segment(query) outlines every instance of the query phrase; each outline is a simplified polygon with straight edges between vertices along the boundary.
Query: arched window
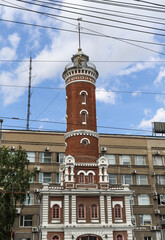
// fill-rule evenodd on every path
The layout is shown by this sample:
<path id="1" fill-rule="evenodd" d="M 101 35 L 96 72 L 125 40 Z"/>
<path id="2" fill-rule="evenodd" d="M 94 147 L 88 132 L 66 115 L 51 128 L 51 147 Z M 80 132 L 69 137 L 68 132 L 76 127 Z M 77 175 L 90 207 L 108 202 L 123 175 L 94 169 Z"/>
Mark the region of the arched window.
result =
<path id="1" fill-rule="evenodd" d="M 116 204 L 114 208 L 114 212 L 115 218 L 121 218 L 122 216 L 121 210 L 121 206 L 118 204 Z"/>
<path id="2" fill-rule="evenodd" d="M 85 124 L 86 124 L 87 113 L 85 112 L 86 111 L 82 112 L 82 123 Z"/>
<path id="3" fill-rule="evenodd" d="M 55 219 L 60 219 L 60 206 L 56 204 L 54 206 L 53 204 L 52 213 L 52 218 Z"/>
<path id="4" fill-rule="evenodd" d="M 79 182 L 81 183 L 85 183 L 85 177 L 83 173 L 80 173 L 79 178 Z"/>
<path id="5" fill-rule="evenodd" d="M 116 240 L 123 240 L 123 236 L 120 234 L 118 234 L 116 238 Z"/>
<path id="6" fill-rule="evenodd" d="M 94 181 L 94 177 L 92 173 L 89 173 L 88 177 L 88 181 L 89 183 L 93 183 Z"/>
<path id="7" fill-rule="evenodd" d="M 82 104 L 86 104 L 86 96 L 89 94 L 84 90 L 83 90 L 80 92 Z"/>
<path id="8" fill-rule="evenodd" d="M 52 237 L 52 240 L 61 240 L 58 238 L 60 237 L 56 235 Z"/>
<path id="9" fill-rule="evenodd" d="M 91 218 L 98 218 L 98 209 L 96 204 L 93 204 L 91 207 Z"/>
<path id="10" fill-rule="evenodd" d="M 83 204 L 80 204 L 78 210 L 78 218 L 81 219 L 85 219 L 86 211 L 85 213 L 85 208 Z"/>

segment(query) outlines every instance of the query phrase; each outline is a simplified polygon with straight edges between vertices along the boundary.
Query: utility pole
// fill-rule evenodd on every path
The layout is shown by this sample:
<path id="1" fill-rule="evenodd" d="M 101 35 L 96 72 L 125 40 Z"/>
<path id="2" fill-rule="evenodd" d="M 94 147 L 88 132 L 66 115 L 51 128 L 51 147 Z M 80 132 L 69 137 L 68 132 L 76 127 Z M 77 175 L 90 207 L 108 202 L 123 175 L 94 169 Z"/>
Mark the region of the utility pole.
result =
<path id="1" fill-rule="evenodd" d="M 31 79 L 32 65 L 32 57 L 30 57 L 30 61 L 29 72 L 29 79 L 28 94 L 28 102 L 27 117 L 27 128 L 25 129 L 29 130 L 29 125 L 30 111 L 30 106 L 31 92 Z"/>
<path id="2" fill-rule="evenodd" d="M 3 120 L 4 119 L 0 119 L 0 151 L 1 149 L 1 142 L 3 138 L 2 128 Z"/>

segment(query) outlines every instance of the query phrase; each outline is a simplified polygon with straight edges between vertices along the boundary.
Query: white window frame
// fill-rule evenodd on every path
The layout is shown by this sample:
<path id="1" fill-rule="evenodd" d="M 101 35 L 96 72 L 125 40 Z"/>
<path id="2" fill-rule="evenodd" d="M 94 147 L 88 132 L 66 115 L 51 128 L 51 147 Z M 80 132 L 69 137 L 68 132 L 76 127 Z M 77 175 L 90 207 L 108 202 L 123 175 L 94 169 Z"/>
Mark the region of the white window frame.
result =
<path id="1" fill-rule="evenodd" d="M 20 218 L 20 227 L 32 227 L 33 223 L 33 215 L 21 215 Z M 31 224 L 29 225 L 25 225 L 26 222 L 31 222 Z M 25 218 L 30 217 L 32 218 L 30 220 Z"/>
<path id="2" fill-rule="evenodd" d="M 165 175 L 157 175 L 156 177 L 156 181 L 157 185 L 165 185 Z"/>
<path id="3" fill-rule="evenodd" d="M 26 194 L 26 199 L 24 203 L 26 205 L 33 205 L 34 203 L 34 194 L 29 193 L 31 194 Z"/>
<path id="4" fill-rule="evenodd" d="M 138 195 L 138 205 L 150 205 L 150 200 L 149 195 L 145 194 L 140 194 L 142 195 Z"/>
<path id="5" fill-rule="evenodd" d="M 35 152 L 29 151 L 25 152 L 27 153 L 27 159 L 31 162 L 29 163 L 34 163 L 35 161 Z"/>
<path id="6" fill-rule="evenodd" d="M 132 175 L 130 174 L 122 174 L 121 177 L 121 184 L 127 184 L 132 185 Z M 128 180 L 129 180 L 129 181 L 128 182 Z"/>
<path id="7" fill-rule="evenodd" d="M 50 152 L 39 152 L 39 162 L 42 163 L 51 163 L 52 161 L 52 153 Z M 46 156 L 46 154 L 49 154 L 51 156 Z"/>
<path id="8" fill-rule="evenodd" d="M 144 240 L 151 240 L 154 239 L 150 236 L 144 236 Z"/>
<path id="9" fill-rule="evenodd" d="M 57 153 L 57 162 L 62 164 L 64 161 L 65 156 L 66 156 L 64 152 L 61 152 Z"/>
<path id="10" fill-rule="evenodd" d="M 146 165 L 146 156 L 144 155 L 135 155 L 134 157 L 134 161 L 135 165 Z"/>
<path id="11" fill-rule="evenodd" d="M 116 159 L 115 155 L 111 154 L 104 154 L 104 157 L 107 158 L 109 166 L 110 165 L 115 165 L 116 163 Z"/>
<path id="12" fill-rule="evenodd" d="M 109 184 L 113 184 L 111 185 L 116 184 L 117 184 L 117 175 L 115 174 L 108 174 L 109 180 Z M 111 182 L 112 179 L 113 182 Z"/>
<path id="13" fill-rule="evenodd" d="M 160 205 L 165 205 L 165 194 L 161 194 L 159 195 L 160 201 Z M 164 202 L 164 203 L 163 204 L 163 202 Z"/>
<path id="14" fill-rule="evenodd" d="M 120 155 L 119 158 L 120 164 L 123 165 L 131 165 L 131 156 L 129 155 Z"/>
<path id="15" fill-rule="evenodd" d="M 52 182 L 52 178 L 51 173 L 46 172 L 44 173 L 39 173 L 39 183 L 51 183 Z M 45 181 L 46 179 L 50 179 L 50 181 Z M 49 173 L 49 177 L 45 175 L 48 175 Z"/>
<path id="16" fill-rule="evenodd" d="M 145 215 L 139 215 L 140 221 L 140 225 L 145 226 L 150 226 L 152 224 L 152 220 L 151 215 L 143 214 Z"/>
<path id="17" fill-rule="evenodd" d="M 164 157 L 160 155 L 154 155 L 153 158 L 153 165 L 156 166 L 163 166 L 164 164 Z"/>
<path id="18" fill-rule="evenodd" d="M 58 173 L 56 173 L 56 183 L 60 183 L 60 174 Z"/>
<path id="19" fill-rule="evenodd" d="M 148 179 L 147 175 L 141 174 L 143 175 L 136 175 L 136 184 L 139 185 L 147 185 L 148 183 Z"/>

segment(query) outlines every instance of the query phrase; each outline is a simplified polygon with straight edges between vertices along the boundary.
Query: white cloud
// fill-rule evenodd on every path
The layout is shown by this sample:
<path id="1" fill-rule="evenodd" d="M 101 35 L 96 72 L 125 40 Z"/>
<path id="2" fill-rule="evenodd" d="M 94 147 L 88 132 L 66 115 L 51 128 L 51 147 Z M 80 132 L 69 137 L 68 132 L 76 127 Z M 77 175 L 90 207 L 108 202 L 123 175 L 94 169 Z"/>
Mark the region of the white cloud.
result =
<path id="1" fill-rule="evenodd" d="M 158 109 L 156 113 L 152 118 L 148 120 L 144 119 L 142 120 L 138 127 L 144 129 L 151 128 L 152 126 L 152 122 L 165 122 L 165 109 L 163 108 L 159 108 L 161 109 Z"/>
<path id="2" fill-rule="evenodd" d="M 106 90 L 103 88 L 97 88 L 96 91 L 96 100 L 100 102 L 109 103 L 114 105 L 116 102 L 116 98 L 117 98 L 115 93 L 110 90 Z"/>
<path id="3" fill-rule="evenodd" d="M 157 86 L 161 84 L 164 79 L 165 81 L 165 69 L 163 66 L 160 70 L 160 71 L 157 77 L 154 82 L 155 85 Z"/>
<path id="4" fill-rule="evenodd" d="M 152 112 L 151 108 L 147 108 L 143 110 L 145 111 L 144 112 L 145 116 L 148 116 L 151 112 L 152 114 Z"/>

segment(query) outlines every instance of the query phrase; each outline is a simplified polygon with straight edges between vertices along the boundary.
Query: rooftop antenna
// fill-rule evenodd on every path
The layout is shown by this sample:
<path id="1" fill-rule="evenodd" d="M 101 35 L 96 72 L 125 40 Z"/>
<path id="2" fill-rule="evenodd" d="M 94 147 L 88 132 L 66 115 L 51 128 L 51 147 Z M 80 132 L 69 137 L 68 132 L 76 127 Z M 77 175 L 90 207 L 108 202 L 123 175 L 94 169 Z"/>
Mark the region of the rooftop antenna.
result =
<path id="1" fill-rule="evenodd" d="M 27 117 L 27 125 L 26 129 L 29 130 L 29 125 L 30 111 L 30 105 L 31 91 L 31 78 L 32 64 L 32 58 L 30 55 L 30 59 L 29 74 L 29 79 L 28 94 L 28 102 Z"/>
<path id="2" fill-rule="evenodd" d="M 82 19 L 83 18 L 79 18 L 77 19 L 78 23 L 78 28 L 79 42 L 79 46 L 78 51 L 79 51 L 83 50 L 81 48 L 81 34 L 80 36 L 81 32 L 80 29 L 81 31 L 80 22 Z"/>

